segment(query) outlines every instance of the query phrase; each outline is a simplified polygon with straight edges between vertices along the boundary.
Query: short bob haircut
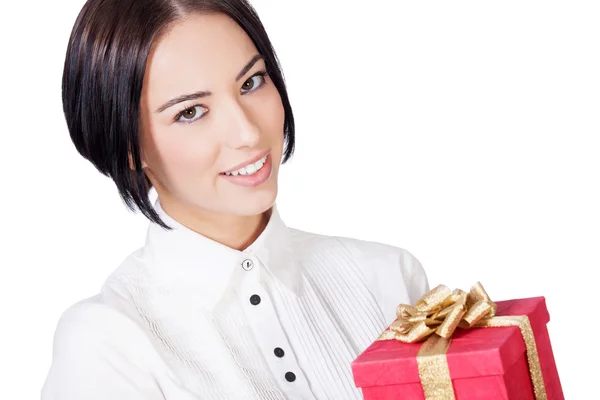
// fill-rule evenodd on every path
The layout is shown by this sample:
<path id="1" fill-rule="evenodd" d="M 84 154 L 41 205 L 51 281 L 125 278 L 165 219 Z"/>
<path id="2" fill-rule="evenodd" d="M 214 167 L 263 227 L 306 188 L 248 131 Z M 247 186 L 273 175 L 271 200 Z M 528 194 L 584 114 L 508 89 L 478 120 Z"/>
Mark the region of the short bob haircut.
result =
<path id="1" fill-rule="evenodd" d="M 159 217 L 149 199 L 148 194 L 152 186 L 141 166 L 141 157 L 139 123 L 139 105 L 148 55 L 155 41 L 180 19 L 193 12 L 206 13 L 221 13 L 230 17 L 246 32 L 265 61 L 268 73 L 279 93 L 285 111 L 283 164 L 287 161 L 294 152 L 295 140 L 295 124 L 280 64 L 269 38 L 254 8 L 245 0 L 88 0 L 77 17 L 69 39 L 62 80 L 62 94 L 63 108 L 71 138 L 78 152 L 89 161 L 103 174 L 113 179 L 126 206 L 133 211 L 139 210 L 150 220 L 167 229 L 171 229 Z M 130 155 L 134 169 L 130 168 Z"/>

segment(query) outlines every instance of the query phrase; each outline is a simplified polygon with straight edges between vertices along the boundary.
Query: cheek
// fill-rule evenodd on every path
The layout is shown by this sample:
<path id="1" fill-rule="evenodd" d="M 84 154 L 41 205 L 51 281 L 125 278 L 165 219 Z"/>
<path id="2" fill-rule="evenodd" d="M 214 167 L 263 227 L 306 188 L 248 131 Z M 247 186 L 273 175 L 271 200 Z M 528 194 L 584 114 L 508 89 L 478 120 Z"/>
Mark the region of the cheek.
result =
<path id="1" fill-rule="evenodd" d="M 214 164 L 218 156 L 218 146 L 212 145 L 202 140 L 192 132 L 180 132 L 172 133 L 168 140 L 157 141 L 157 146 L 158 154 L 165 178 L 174 185 L 183 184 L 191 180 L 200 180 L 209 175 L 213 175 Z M 193 131 L 192 126 L 186 130 Z"/>
<path id="2" fill-rule="evenodd" d="M 283 128 L 285 117 L 285 113 L 281 99 L 275 87 L 271 86 L 271 92 L 260 105 L 258 112 L 261 117 L 262 125 L 264 131 L 268 132 L 268 135 L 274 140 L 279 139 L 283 140 Z"/>

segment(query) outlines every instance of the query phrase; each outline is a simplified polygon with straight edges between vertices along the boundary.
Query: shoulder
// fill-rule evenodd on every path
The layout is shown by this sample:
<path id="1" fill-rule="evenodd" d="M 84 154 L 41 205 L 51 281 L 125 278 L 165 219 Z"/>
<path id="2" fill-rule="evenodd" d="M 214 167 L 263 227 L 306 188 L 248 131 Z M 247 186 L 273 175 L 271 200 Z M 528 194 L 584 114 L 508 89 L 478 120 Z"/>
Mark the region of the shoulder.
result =
<path id="1" fill-rule="evenodd" d="M 52 360 L 42 391 L 42 400 L 73 399 L 128 398 L 132 399 L 155 398 L 160 389 L 155 376 L 164 373 L 164 365 L 147 335 L 138 324 L 121 310 L 106 301 L 105 292 L 77 302 L 66 309 L 59 318 L 54 332 Z"/>
<path id="2" fill-rule="evenodd" d="M 383 243 L 347 237 L 323 235 L 292 229 L 292 234 L 294 249 L 298 251 L 298 257 L 310 263 L 313 258 L 325 258 L 356 266 L 385 313 L 392 317 L 398 304 L 403 303 L 415 304 L 416 300 L 429 290 L 427 275 L 421 263 L 415 255 L 405 248 Z"/>
<path id="3" fill-rule="evenodd" d="M 339 236 L 330 236 L 291 229 L 293 245 L 298 257 L 305 260 L 322 257 L 324 255 L 346 258 L 350 261 L 360 266 L 366 277 L 383 276 L 390 274 L 401 273 L 403 280 L 410 282 L 426 278 L 426 274 L 422 265 L 415 255 L 405 248 L 379 242 Z"/>
<path id="4" fill-rule="evenodd" d="M 136 400 L 155 398 L 160 391 L 155 376 L 161 365 L 147 337 L 131 320 L 116 310 L 102 303 L 100 295 L 81 301 L 68 308 L 59 319 L 54 336 L 52 362 L 42 390 L 42 400 L 67 399 L 81 399 L 127 398 Z"/>
<path id="5" fill-rule="evenodd" d="M 66 309 L 60 317 L 57 327 L 57 334 L 77 330 L 84 330 L 88 332 L 82 339 L 97 338 L 101 336 L 103 340 L 108 340 L 114 345 L 128 345 L 129 341 L 133 340 L 139 343 L 139 337 L 147 337 L 139 322 L 139 315 L 135 310 L 133 295 L 136 285 L 143 284 L 143 260 L 140 256 L 141 248 L 127 256 L 121 263 L 107 278 L 102 286 L 100 293 L 77 302 Z"/>
<path id="6" fill-rule="evenodd" d="M 106 304 L 103 300 L 102 294 L 79 301 L 65 310 L 59 319 L 57 326 L 56 333 L 57 338 L 61 339 L 63 334 L 69 336 L 74 332 L 78 332 L 85 331 L 87 335 L 79 336 L 80 340 L 89 340 L 93 338 L 104 337 L 102 338 L 112 337 L 114 342 L 118 342 L 119 340 L 126 341 L 129 336 L 135 336 L 140 334 L 139 330 L 135 324 L 130 319 L 114 308 Z"/>
<path id="7" fill-rule="evenodd" d="M 54 335 L 53 363 L 61 364 L 65 360 L 72 362 L 77 361 L 83 366 L 93 365 L 105 361 L 111 363 L 120 363 L 131 368 L 147 369 L 153 360 L 149 351 L 152 347 L 150 342 L 146 335 L 134 321 L 119 311 L 103 302 L 102 295 L 100 294 L 78 302 L 64 311 L 58 321 Z"/>

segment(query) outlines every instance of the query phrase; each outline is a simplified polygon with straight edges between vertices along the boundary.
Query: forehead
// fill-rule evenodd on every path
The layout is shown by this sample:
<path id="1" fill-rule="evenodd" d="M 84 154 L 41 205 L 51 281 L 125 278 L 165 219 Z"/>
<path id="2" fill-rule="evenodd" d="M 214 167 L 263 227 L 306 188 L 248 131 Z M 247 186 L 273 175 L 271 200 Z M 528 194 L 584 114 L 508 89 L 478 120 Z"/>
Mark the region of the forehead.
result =
<path id="1" fill-rule="evenodd" d="M 144 80 L 144 90 L 149 98 L 148 102 L 155 105 L 162 100 L 193 91 L 202 90 L 216 91 L 222 85 L 231 85 L 241 69 L 257 52 L 256 47 L 243 29 L 234 21 L 226 15 L 217 13 L 205 14 L 194 13 L 177 22 L 155 43 L 149 55 Z"/>

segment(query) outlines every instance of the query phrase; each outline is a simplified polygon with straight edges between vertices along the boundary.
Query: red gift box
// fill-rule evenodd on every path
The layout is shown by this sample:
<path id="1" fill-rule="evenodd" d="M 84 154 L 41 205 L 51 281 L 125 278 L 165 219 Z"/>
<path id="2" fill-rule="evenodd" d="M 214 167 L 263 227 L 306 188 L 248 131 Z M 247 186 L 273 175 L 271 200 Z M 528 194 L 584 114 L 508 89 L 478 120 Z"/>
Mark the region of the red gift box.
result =
<path id="1" fill-rule="evenodd" d="M 533 388 L 529 372 L 525 342 L 518 326 L 484 328 L 456 329 L 446 356 L 456 400 L 487 400 L 504 399 L 535 400 Z M 417 356 L 422 343 L 404 343 L 397 340 L 383 340 L 374 342 L 352 362 L 352 370 L 356 386 L 362 389 L 365 400 L 385 400 L 390 399 L 421 400 L 425 398 L 418 371 Z M 546 325 L 550 319 L 543 296 L 497 302 L 496 316 L 528 316 L 533 330 L 540 362 L 546 393 L 549 400 L 563 400 L 564 398 Z"/>

